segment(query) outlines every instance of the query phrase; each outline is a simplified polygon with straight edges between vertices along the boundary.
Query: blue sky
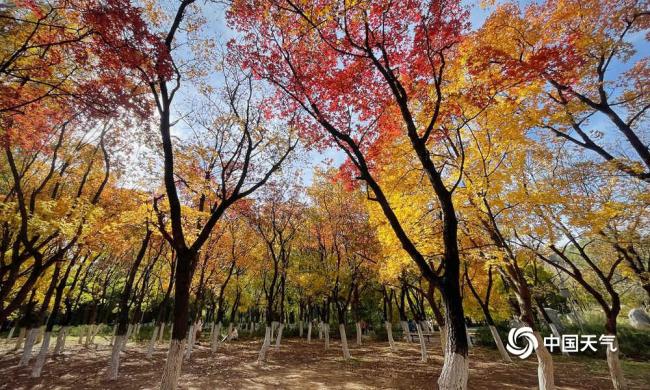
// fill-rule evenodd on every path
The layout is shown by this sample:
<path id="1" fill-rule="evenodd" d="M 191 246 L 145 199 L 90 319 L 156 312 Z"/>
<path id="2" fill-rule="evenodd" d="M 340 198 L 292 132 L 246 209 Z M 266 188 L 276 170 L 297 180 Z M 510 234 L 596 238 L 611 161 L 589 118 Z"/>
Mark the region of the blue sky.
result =
<path id="1" fill-rule="evenodd" d="M 225 19 L 224 7 L 219 5 L 210 5 L 206 4 L 201 6 L 203 14 L 207 20 L 206 33 L 213 35 L 219 44 L 225 44 L 229 40 L 236 37 L 236 33 L 228 29 Z M 340 165 L 345 159 L 344 153 L 333 148 L 322 152 L 310 151 L 301 161 L 303 182 L 307 185 L 311 183 L 313 169 L 318 166 L 323 166 L 327 163 L 336 166 Z M 644 33 L 638 33 L 630 38 L 636 47 L 637 51 L 634 58 L 627 62 L 627 66 L 618 62 L 614 63 L 611 68 L 609 78 L 613 79 L 619 74 L 627 70 L 627 67 L 650 52 L 650 45 L 645 39 Z M 471 23 L 473 29 L 479 28 L 485 20 L 501 1 L 496 1 L 494 5 L 482 8 L 477 1 L 462 0 L 464 4 L 469 7 Z M 601 115 L 596 115 L 591 119 L 590 128 L 602 131 L 605 135 L 606 140 L 618 132 L 611 125 L 608 119 Z M 181 113 L 186 107 L 180 104 L 183 100 L 187 100 L 194 92 L 187 82 L 176 100 Z M 180 122 L 174 130 L 175 134 L 182 137 L 185 132 Z M 518 1 L 523 8 L 529 1 Z M 622 155 L 627 153 L 623 146 L 619 151 Z M 215 84 L 219 83 L 215 76 Z"/>

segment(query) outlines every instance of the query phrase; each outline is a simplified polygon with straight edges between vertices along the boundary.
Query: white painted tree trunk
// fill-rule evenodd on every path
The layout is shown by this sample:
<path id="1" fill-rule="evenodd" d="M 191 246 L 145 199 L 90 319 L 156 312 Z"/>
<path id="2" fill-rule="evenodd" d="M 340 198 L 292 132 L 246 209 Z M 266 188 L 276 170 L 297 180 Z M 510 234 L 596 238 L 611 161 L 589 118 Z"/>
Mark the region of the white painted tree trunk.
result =
<path id="1" fill-rule="evenodd" d="M 385 328 L 387 332 L 388 341 L 390 346 L 391 350 L 395 350 L 395 343 L 393 338 L 392 329 L 392 325 L 390 321 L 385 321 L 384 324 L 385 324 Z"/>
<path id="2" fill-rule="evenodd" d="M 404 340 L 408 343 L 412 342 L 411 341 L 410 331 L 409 329 L 408 322 L 406 321 L 400 321 L 400 324 L 403 332 L 404 338 Z"/>
<path id="3" fill-rule="evenodd" d="M 473 348 L 474 346 L 470 336 L 469 332 L 467 328 L 467 326 L 465 326 L 465 331 L 467 340 L 468 348 L 469 349 Z"/>
<path id="4" fill-rule="evenodd" d="M 43 339 L 41 347 L 31 374 L 31 377 L 35 378 L 39 378 L 41 374 L 44 365 L 49 351 L 49 347 L 51 336 L 51 332 L 46 332 L 43 337 Z"/>
<path id="5" fill-rule="evenodd" d="M 94 345 L 94 340 L 95 338 L 99 333 L 102 330 L 103 324 L 98 324 L 95 328 L 91 338 L 90 343 Z"/>
<path id="6" fill-rule="evenodd" d="M 20 328 L 18 337 L 17 338 L 16 343 L 13 349 L 15 351 L 19 350 L 22 345 L 26 335 L 26 329 L 24 328 Z"/>
<path id="7" fill-rule="evenodd" d="M 122 349 L 122 345 L 126 343 L 127 339 L 127 335 L 117 335 L 112 348 L 111 357 L 109 364 L 108 376 L 110 380 L 115 380 L 118 378 L 118 374 L 120 363 L 120 354 Z"/>
<path id="8" fill-rule="evenodd" d="M 115 338 L 118 325 L 119 324 L 115 324 L 113 327 L 113 330 L 111 338 L 109 345 L 113 346 L 115 342 Z"/>
<path id="9" fill-rule="evenodd" d="M 356 343 L 358 346 L 362 345 L 362 333 L 361 324 L 360 322 L 356 322 L 355 326 L 356 328 Z"/>
<path id="10" fill-rule="evenodd" d="M 443 353 L 444 354 L 446 353 L 447 335 L 447 333 L 446 326 L 440 326 L 440 335 L 441 345 Z"/>
<path id="11" fill-rule="evenodd" d="M 134 325 L 133 324 L 129 324 L 127 329 L 126 338 L 127 342 L 131 337 L 134 329 Z M 126 346 L 126 343 L 125 344 Z"/>
<path id="12" fill-rule="evenodd" d="M 159 337 L 158 342 L 162 342 L 164 337 L 165 322 L 161 322 L 159 333 Z"/>
<path id="13" fill-rule="evenodd" d="M 421 351 L 421 361 L 423 362 L 427 362 L 428 358 L 428 357 L 425 340 L 423 334 L 421 324 L 416 322 L 416 328 L 419 340 L 420 347 Z"/>
<path id="14" fill-rule="evenodd" d="M 184 339 L 179 341 L 172 338 L 162 376 L 162 380 L 160 390 L 177 390 L 177 384 L 181 371 L 186 340 Z"/>
<path id="15" fill-rule="evenodd" d="M 468 373 L 469 370 L 468 359 L 460 354 L 450 351 L 446 351 L 444 358 L 444 362 L 441 373 L 438 380 L 438 386 L 439 390 L 463 390 L 467 389 Z"/>
<path id="16" fill-rule="evenodd" d="M 151 358 L 154 351 L 156 339 L 157 339 L 159 328 L 160 327 L 156 325 L 153 330 L 152 333 L 146 355 L 147 358 Z"/>
<path id="17" fill-rule="evenodd" d="M 311 343 L 311 338 L 312 326 L 312 322 L 310 321 L 308 322 L 307 335 L 307 342 L 310 343 Z"/>
<path id="18" fill-rule="evenodd" d="M 78 345 L 83 345 L 83 341 L 86 329 L 86 326 L 84 325 L 80 325 L 79 330 L 79 331 Z"/>
<path id="19" fill-rule="evenodd" d="M 216 326 L 215 322 L 212 322 L 210 326 L 210 340 L 212 341 L 214 337 L 214 333 L 215 327 Z"/>
<path id="20" fill-rule="evenodd" d="M 323 325 L 324 329 L 323 330 L 325 341 L 325 349 L 329 349 L 330 345 L 329 323 Z"/>
<path id="21" fill-rule="evenodd" d="M 15 326 L 11 328 L 9 333 L 6 339 L 6 344 L 9 344 L 14 332 L 16 328 Z"/>
<path id="22" fill-rule="evenodd" d="M 172 322 L 170 329 L 170 346 L 171 348 L 171 343 L 173 336 L 173 331 L 174 325 Z"/>
<path id="23" fill-rule="evenodd" d="M 554 379 L 554 369 L 552 356 L 544 345 L 543 343 L 543 339 L 539 332 L 535 331 L 534 334 L 538 342 L 538 347 L 535 351 L 538 359 L 538 380 L 539 390 L 555 390 Z"/>
<path id="24" fill-rule="evenodd" d="M 36 344 L 38 344 L 42 342 L 44 335 L 46 327 L 45 325 L 42 325 L 39 329 L 35 343 Z"/>
<path id="25" fill-rule="evenodd" d="M 226 338 L 226 341 L 230 341 L 232 337 L 233 331 L 233 323 L 231 322 L 228 327 Z"/>
<path id="26" fill-rule="evenodd" d="M 272 321 L 271 326 L 271 339 L 272 341 L 275 337 L 275 332 L 277 329 L 279 325 L 279 322 L 276 321 Z"/>
<path id="27" fill-rule="evenodd" d="M 279 327 L 278 328 L 276 341 L 275 346 L 276 350 L 279 350 L 281 343 L 282 336 L 284 327 L 284 323 L 280 323 Z"/>
<path id="28" fill-rule="evenodd" d="M 117 337 L 115 342 L 119 345 L 121 346 L 121 351 L 125 351 L 127 344 L 131 336 L 133 329 L 134 326 L 130 324 L 129 323 L 127 330 L 127 332 L 123 340 L 119 340 L 119 343 L 117 339 Z"/>
<path id="29" fill-rule="evenodd" d="M 258 356 L 258 364 L 262 364 L 265 362 L 266 358 L 266 354 L 270 346 L 271 340 L 271 332 L 272 326 L 266 326 L 265 335 L 263 343 Z"/>
<path id="30" fill-rule="evenodd" d="M 626 381 L 624 377 L 619 358 L 619 354 L 618 341 L 615 339 L 613 346 L 613 349 L 608 346 L 606 352 L 607 361 L 613 385 L 615 390 L 627 390 L 628 388 Z"/>
<path id="31" fill-rule="evenodd" d="M 89 347 L 91 343 L 93 332 L 94 334 L 94 329 L 96 325 L 92 324 L 90 324 L 89 326 L 88 324 L 87 331 L 85 337 L 85 341 L 84 345 L 87 347 Z"/>
<path id="32" fill-rule="evenodd" d="M 321 321 L 318 326 L 319 333 L 318 338 L 319 336 L 319 340 L 323 338 L 323 332 L 324 322 Z"/>
<path id="33" fill-rule="evenodd" d="M 161 343 L 162 343 L 165 337 L 165 322 L 161 322 L 160 325 L 160 331 L 158 331 L 158 342 Z"/>
<path id="34" fill-rule="evenodd" d="M 559 331 L 554 323 L 550 322 L 549 325 L 550 328 L 554 336 L 558 338 L 559 339 L 561 339 L 561 335 Z M 561 351 L 564 356 L 569 356 L 569 353 L 565 351 Z"/>
<path id="35" fill-rule="evenodd" d="M 303 322 L 301 319 L 299 322 L 299 337 L 302 338 L 303 336 Z"/>
<path id="36" fill-rule="evenodd" d="M 190 359 L 193 347 L 195 331 L 194 330 L 195 326 L 196 325 L 192 324 L 189 329 L 187 341 L 187 345 L 185 349 L 185 359 Z"/>
<path id="37" fill-rule="evenodd" d="M 220 341 L 220 339 L 221 329 L 222 325 L 220 321 L 216 326 L 214 330 L 213 335 L 211 342 L 211 348 L 212 352 L 216 352 Z"/>
<path id="38" fill-rule="evenodd" d="M 59 331 L 57 338 L 56 345 L 53 354 L 56 355 L 62 354 L 65 348 L 65 344 L 67 333 L 69 329 L 69 326 L 63 326 Z"/>
<path id="39" fill-rule="evenodd" d="M 28 330 L 22 355 L 18 365 L 20 367 L 26 366 L 31 358 L 33 348 L 39 329 L 37 328 L 33 328 Z"/>
<path id="40" fill-rule="evenodd" d="M 495 326 L 491 325 L 490 324 L 489 328 L 496 345 L 500 353 L 502 358 L 505 362 L 512 363 L 512 361 L 506 350 L 504 346 L 501 338 Z"/>
<path id="41" fill-rule="evenodd" d="M 344 360 L 347 360 L 351 358 L 349 350 L 348 345 L 346 334 L 345 325 L 343 324 L 339 324 L 339 328 L 341 341 L 342 349 Z M 328 338 L 327 336 L 326 334 L 326 338 Z"/>

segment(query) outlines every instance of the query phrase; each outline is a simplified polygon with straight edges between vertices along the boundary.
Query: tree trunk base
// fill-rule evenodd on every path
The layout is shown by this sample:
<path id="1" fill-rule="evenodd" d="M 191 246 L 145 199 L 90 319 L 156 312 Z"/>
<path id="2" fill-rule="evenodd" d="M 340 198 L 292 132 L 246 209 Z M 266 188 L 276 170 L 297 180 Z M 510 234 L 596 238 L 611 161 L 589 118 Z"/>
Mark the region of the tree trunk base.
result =
<path id="1" fill-rule="evenodd" d="M 624 377 L 619 358 L 619 352 L 618 343 L 616 340 L 613 345 L 615 350 L 612 350 L 608 345 L 606 352 L 607 361 L 612 381 L 613 386 L 615 390 L 627 390 L 628 388 L 626 381 Z"/>
<path id="2" fill-rule="evenodd" d="M 347 339 L 346 334 L 345 325 L 343 324 L 339 324 L 339 328 L 341 340 L 342 349 L 344 360 L 347 360 L 351 358 L 350 352 L 349 351 Z M 326 339 L 329 340 L 328 334 L 329 332 L 326 335 Z"/>
<path id="3" fill-rule="evenodd" d="M 538 359 L 538 376 L 539 390 L 555 390 L 554 379 L 554 368 L 552 356 L 543 344 L 543 339 L 539 332 L 533 332 L 538 342 L 538 347 L 535 351 Z"/>
<path id="4" fill-rule="evenodd" d="M 172 338 L 162 376 L 161 386 L 161 390 L 176 390 L 179 377 L 181 372 L 186 339 L 178 340 Z"/>
<path id="5" fill-rule="evenodd" d="M 263 343 L 258 356 L 258 364 L 262 364 L 265 362 L 266 358 L 266 354 L 269 348 L 271 341 L 271 326 L 266 326 L 265 335 Z"/>
<path id="6" fill-rule="evenodd" d="M 41 347 L 31 374 L 31 378 L 39 378 L 48 355 L 51 336 L 51 332 L 46 332 L 43 337 L 43 339 Z"/>
<path id="7" fill-rule="evenodd" d="M 438 381 L 439 390 L 467 390 L 468 373 L 469 369 L 468 358 L 459 354 L 448 351 L 445 355 L 443 368 Z"/>

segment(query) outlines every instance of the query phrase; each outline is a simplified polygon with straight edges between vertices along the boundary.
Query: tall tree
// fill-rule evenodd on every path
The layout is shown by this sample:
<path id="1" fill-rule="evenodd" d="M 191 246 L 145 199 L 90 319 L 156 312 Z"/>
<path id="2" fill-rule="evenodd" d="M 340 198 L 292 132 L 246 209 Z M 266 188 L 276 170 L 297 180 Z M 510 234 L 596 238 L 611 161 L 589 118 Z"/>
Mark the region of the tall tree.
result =
<path id="1" fill-rule="evenodd" d="M 242 58 L 242 63 L 278 89 L 278 113 L 301 111 L 300 121 L 296 121 L 304 138 L 339 146 L 348 157 L 352 174 L 368 187 L 372 199 L 377 201 L 404 249 L 429 281 L 440 286 L 444 300 L 448 341 L 445 362 L 438 384 L 441 389 L 467 388 L 468 350 L 460 288 L 460 262 L 458 250 L 458 220 L 452 198 L 462 175 L 445 168 L 462 166 L 462 149 L 457 131 L 465 125 L 463 117 L 456 116 L 457 106 L 451 103 L 447 71 L 454 59 L 457 47 L 467 26 L 467 12 L 455 1 L 372 2 L 364 1 L 351 4 L 343 1 L 310 2 L 273 0 L 253 3 L 235 0 L 229 14 L 232 24 L 244 33 L 243 41 L 231 43 Z M 435 272 L 405 230 L 373 172 L 373 158 L 385 141 L 404 135 L 410 147 L 409 151 L 419 162 L 442 210 L 444 251 L 441 273 Z M 432 145 L 447 141 L 459 154 L 450 156 L 447 162 L 436 165 L 431 150 Z"/>

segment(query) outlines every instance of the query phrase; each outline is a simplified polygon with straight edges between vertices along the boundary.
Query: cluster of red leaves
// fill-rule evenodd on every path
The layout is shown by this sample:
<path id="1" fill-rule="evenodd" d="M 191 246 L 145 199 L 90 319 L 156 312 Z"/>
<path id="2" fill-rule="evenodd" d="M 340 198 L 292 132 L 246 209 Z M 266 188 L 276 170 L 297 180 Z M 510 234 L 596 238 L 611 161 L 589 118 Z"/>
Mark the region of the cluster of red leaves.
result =
<path id="1" fill-rule="evenodd" d="M 276 115 L 291 116 L 303 139 L 325 146 L 333 146 L 333 138 L 325 136 L 321 124 L 327 122 L 359 144 L 366 159 L 370 164 L 381 154 L 381 150 L 403 132 L 399 110 L 395 109 L 395 92 L 386 80 L 386 75 L 376 66 L 377 62 L 390 70 L 403 86 L 409 103 L 424 107 L 435 105 L 434 78 L 442 65 L 444 57 L 452 53 L 468 26 L 468 13 L 457 0 L 432 1 L 412 0 L 398 1 L 362 1 L 353 3 L 335 0 L 295 1 L 272 0 L 246 1 L 234 1 L 228 15 L 229 23 L 243 33 L 243 38 L 229 43 L 239 62 L 259 77 L 268 81 L 278 89 L 274 104 L 267 105 Z M 354 168 L 346 164 L 342 169 L 355 178 Z M 304 109 L 299 119 L 294 118 L 298 109 Z"/>
<path id="2" fill-rule="evenodd" d="M 16 33 L 6 43 L 8 61 L 3 64 L 0 91 L 0 114 L 2 142 L 35 148 L 59 123 L 82 111 L 86 117 L 107 118 L 128 110 L 135 118 L 148 116 L 150 108 L 149 103 L 143 94 L 144 81 L 157 78 L 170 78 L 172 70 L 168 54 L 161 38 L 149 31 L 138 9 L 128 0 L 62 0 L 41 4 L 31 1 L 21 1 L 12 13 L 13 21 L 7 26 Z"/>

